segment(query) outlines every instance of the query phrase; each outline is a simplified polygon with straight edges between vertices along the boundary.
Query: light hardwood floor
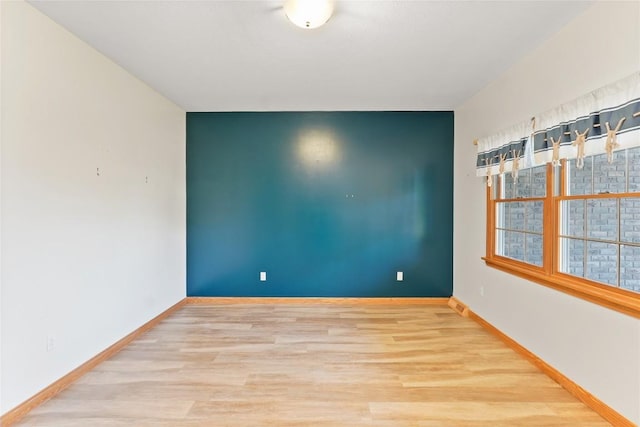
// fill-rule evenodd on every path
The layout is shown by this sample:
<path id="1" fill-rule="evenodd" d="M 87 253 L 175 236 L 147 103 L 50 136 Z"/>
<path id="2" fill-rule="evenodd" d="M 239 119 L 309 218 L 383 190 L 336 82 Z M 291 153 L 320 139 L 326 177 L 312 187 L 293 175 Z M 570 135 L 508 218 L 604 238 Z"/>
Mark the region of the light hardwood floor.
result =
<path id="1" fill-rule="evenodd" d="M 388 305 L 380 306 L 256 304 L 246 305 L 186 306 L 89 373 L 59 395 L 28 414 L 18 426 L 72 427 L 133 426 L 214 426 L 218 427 L 293 426 L 493 427 L 508 426 L 610 426 L 604 420 L 474 322 L 459 316 L 445 306 Z"/>

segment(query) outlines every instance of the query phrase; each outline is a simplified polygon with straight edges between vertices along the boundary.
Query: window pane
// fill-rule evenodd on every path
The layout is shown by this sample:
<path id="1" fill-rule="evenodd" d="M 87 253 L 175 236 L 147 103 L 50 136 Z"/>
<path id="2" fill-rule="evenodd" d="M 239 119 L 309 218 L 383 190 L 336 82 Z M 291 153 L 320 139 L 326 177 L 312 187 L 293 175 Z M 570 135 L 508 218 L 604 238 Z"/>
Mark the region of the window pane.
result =
<path id="1" fill-rule="evenodd" d="M 493 200 L 498 199 L 500 195 L 500 185 L 499 181 L 500 181 L 498 174 L 493 177 L 493 184 L 491 188 L 490 189 L 490 198 Z"/>
<path id="2" fill-rule="evenodd" d="M 617 286 L 618 266 L 618 245 L 598 242 L 587 241 L 587 253 L 586 272 L 585 277 L 591 280 L 615 286 Z"/>
<path id="3" fill-rule="evenodd" d="M 640 192 L 640 147 L 627 150 L 628 174 L 628 192 Z"/>
<path id="4" fill-rule="evenodd" d="M 508 228 L 508 214 L 509 208 L 508 203 L 498 202 L 500 203 L 496 203 L 496 228 Z"/>
<path id="5" fill-rule="evenodd" d="M 529 231 L 537 233 L 542 233 L 544 214 L 544 202 L 534 201 L 536 202 L 507 202 L 497 203 L 496 224 L 496 228 L 505 228 L 510 230 Z"/>
<path id="6" fill-rule="evenodd" d="M 515 185 L 516 191 L 516 197 L 531 197 L 531 169 L 526 169 L 521 171 L 520 169 L 518 179 Z"/>
<path id="7" fill-rule="evenodd" d="M 509 218 L 508 222 L 509 224 L 508 228 L 515 230 L 525 230 L 525 202 L 513 202 L 509 204 Z"/>
<path id="8" fill-rule="evenodd" d="M 546 194 L 546 166 L 539 166 L 531 169 L 532 176 L 531 181 L 531 197 L 544 197 Z"/>
<path id="9" fill-rule="evenodd" d="M 566 163 L 569 171 L 568 181 L 568 195 L 578 195 L 593 194 L 592 180 L 593 176 L 592 172 L 593 168 L 593 157 L 586 157 L 584 160 L 584 165 L 583 169 L 577 169 L 575 165 L 576 161 L 574 158 Z"/>
<path id="10" fill-rule="evenodd" d="M 523 261 L 525 260 L 524 253 L 524 246 L 525 244 L 524 233 L 507 231 L 505 234 L 505 239 L 504 243 L 505 247 L 505 256 L 518 260 Z"/>
<path id="11" fill-rule="evenodd" d="M 543 239 L 541 235 L 532 234 L 528 234 L 525 236 L 526 242 L 526 256 L 525 261 L 528 263 L 533 264 L 538 266 L 542 266 L 543 262 Z"/>
<path id="12" fill-rule="evenodd" d="M 504 198 L 507 199 L 515 198 L 516 197 L 515 188 L 512 176 L 510 172 L 503 174 L 504 186 Z"/>
<path id="13" fill-rule="evenodd" d="M 504 175 L 505 179 L 505 198 L 531 197 L 531 169 L 525 169 L 518 172 L 518 177 L 517 182 L 514 182 L 511 173 L 507 173 Z"/>
<path id="14" fill-rule="evenodd" d="M 543 201 L 535 201 L 533 202 L 526 202 L 526 206 L 525 210 L 526 216 L 526 230 L 528 231 L 542 233 L 543 229 Z"/>
<path id="15" fill-rule="evenodd" d="M 505 246 L 504 244 L 506 236 L 505 237 L 506 232 L 503 230 L 499 230 L 499 228 L 496 232 L 495 252 L 497 255 L 506 256 Z"/>
<path id="16" fill-rule="evenodd" d="M 594 190 L 595 194 L 604 193 L 618 193 L 625 192 L 626 188 L 626 152 L 622 150 L 613 153 L 613 160 L 611 164 L 608 162 L 606 154 L 594 156 L 594 169 L 596 172 L 593 177 L 594 183 Z"/>
<path id="17" fill-rule="evenodd" d="M 617 241 L 618 237 L 618 224 L 617 199 L 592 199 L 587 201 L 587 234 L 588 238 Z"/>
<path id="18" fill-rule="evenodd" d="M 634 246 L 628 246 L 622 245 L 620 250 L 621 250 L 620 260 L 621 264 L 620 269 L 620 287 L 637 292 L 640 292 L 640 247 Z"/>
<path id="19" fill-rule="evenodd" d="M 580 277 L 584 277 L 584 256 L 585 242 L 582 240 L 563 238 L 561 239 L 561 253 L 563 257 L 560 263 L 561 267 L 560 270 L 565 273 Z"/>
<path id="20" fill-rule="evenodd" d="M 585 233 L 585 210 L 586 200 L 569 200 L 562 203 L 563 217 L 561 228 L 561 234 L 569 236 L 580 237 L 584 237 Z"/>
<path id="21" fill-rule="evenodd" d="M 640 198 L 625 198 L 620 200 L 620 215 L 621 237 L 621 242 L 640 243 Z"/>

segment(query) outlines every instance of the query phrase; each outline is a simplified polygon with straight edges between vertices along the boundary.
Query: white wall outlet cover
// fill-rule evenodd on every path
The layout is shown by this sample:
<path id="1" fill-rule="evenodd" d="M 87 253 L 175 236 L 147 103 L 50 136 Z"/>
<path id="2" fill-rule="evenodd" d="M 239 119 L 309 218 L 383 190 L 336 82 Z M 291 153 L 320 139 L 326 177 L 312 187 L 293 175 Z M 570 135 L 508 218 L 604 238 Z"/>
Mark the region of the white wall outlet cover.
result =
<path id="1" fill-rule="evenodd" d="M 396 280 L 399 281 L 403 281 L 403 272 L 399 271 L 400 272 L 397 272 L 396 276 Z"/>
<path id="2" fill-rule="evenodd" d="M 265 281 L 267 280 L 267 276 L 266 272 L 260 272 L 259 277 L 260 277 L 260 281 Z"/>

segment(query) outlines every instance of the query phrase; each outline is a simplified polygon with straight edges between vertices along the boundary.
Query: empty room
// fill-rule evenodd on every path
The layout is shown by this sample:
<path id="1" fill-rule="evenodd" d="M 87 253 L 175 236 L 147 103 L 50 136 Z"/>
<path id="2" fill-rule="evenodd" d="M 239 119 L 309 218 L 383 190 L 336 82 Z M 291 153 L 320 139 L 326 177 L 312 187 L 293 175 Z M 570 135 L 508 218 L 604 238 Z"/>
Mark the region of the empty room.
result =
<path id="1" fill-rule="evenodd" d="M 524 0 L 520 1 L 304 0 L 0 0 L 0 425 L 20 427 L 371 426 L 381 427 L 640 426 L 640 1 Z"/>

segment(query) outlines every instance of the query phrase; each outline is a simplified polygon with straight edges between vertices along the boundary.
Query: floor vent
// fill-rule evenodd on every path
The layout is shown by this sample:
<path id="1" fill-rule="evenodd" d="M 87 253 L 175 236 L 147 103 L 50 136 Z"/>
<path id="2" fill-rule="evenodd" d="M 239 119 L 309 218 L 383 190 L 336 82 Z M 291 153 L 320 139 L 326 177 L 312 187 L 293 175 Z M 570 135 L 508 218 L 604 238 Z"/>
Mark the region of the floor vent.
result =
<path id="1" fill-rule="evenodd" d="M 448 302 L 448 306 L 458 313 L 460 315 L 464 317 L 468 317 L 469 313 L 469 310 L 467 306 L 454 297 L 451 297 Z"/>

